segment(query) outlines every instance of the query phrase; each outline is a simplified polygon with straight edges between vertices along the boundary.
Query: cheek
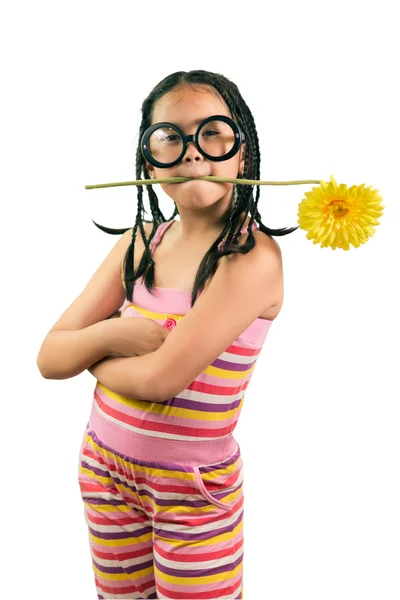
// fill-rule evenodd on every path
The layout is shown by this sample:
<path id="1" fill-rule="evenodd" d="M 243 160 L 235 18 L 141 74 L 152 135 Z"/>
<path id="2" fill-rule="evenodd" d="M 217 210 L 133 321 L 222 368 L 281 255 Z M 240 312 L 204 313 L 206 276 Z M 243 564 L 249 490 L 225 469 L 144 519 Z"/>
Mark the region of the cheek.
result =
<path id="1" fill-rule="evenodd" d="M 221 177 L 236 178 L 239 171 L 239 164 L 238 160 L 234 157 L 226 161 L 221 161 L 220 163 L 216 163 L 213 169 L 213 175 Z"/>
<path id="2" fill-rule="evenodd" d="M 175 174 L 172 169 L 161 169 L 155 168 L 154 172 L 155 176 L 157 179 L 166 178 L 170 178 L 176 176 L 176 172 Z"/>
<path id="3" fill-rule="evenodd" d="M 177 189 L 180 184 L 174 183 L 166 183 L 162 184 L 155 184 L 153 188 L 156 193 L 161 189 L 169 196 L 173 196 Z M 155 174 L 156 179 L 163 179 L 175 177 L 177 176 L 176 172 L 172 172 L 172 169 L 156 169 Z"/>

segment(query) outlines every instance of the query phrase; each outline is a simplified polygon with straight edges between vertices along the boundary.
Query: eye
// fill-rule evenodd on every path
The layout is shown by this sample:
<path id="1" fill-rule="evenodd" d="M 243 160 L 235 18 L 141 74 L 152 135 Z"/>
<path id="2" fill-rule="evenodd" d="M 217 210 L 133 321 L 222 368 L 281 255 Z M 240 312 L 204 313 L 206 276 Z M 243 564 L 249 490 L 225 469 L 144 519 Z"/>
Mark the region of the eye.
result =
<path id="1" fill-rule="evenodd" d="M 219 135 L 220 132 L 214 130 L 210 130 L 205 132 L 202 134 L 202 138 L 204 136 L 210 137 L 214 137 L 216 136 L 211 134 L 214 134 Z M 208 135 L 209 134 L 211 135 Z"/>
<path id="2" fill-rule="evenodd" d="M 166 141 L 177 141 L 175 140 L 180 139 L 180 136 L 176 134 L 171 134 L 165 137 Z M 175 138 L 173 139 L 170 138 Z"/>

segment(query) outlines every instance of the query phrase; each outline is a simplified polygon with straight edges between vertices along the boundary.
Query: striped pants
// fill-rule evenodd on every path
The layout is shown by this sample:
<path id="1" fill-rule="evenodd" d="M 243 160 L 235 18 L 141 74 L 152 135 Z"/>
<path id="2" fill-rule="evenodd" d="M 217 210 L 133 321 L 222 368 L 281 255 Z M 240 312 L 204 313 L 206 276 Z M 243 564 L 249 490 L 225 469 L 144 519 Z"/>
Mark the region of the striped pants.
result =
<path id="1" fill-rule="evenodd" d="M 119 452 L 104 443 L 88 424 L 81 447 L 78 478 L 89 532 L 89 540 L 96 588 L 99 599 L 181 599 L 212 600 L 243 599 L 243 466 L 238 443 L 232 438 L 230 455 L 226 459 L 226 444 L 224 452 L 225 459 L 211 464 L 197 464 L 191 448 L 208 446 L 207 456 L 210 457 L 210 443 L 169 440 L 162 456 L 154 449 L 164 441 L 134 433 L 132 439 L 138 444 L 140 460 Z M 213 456 L 221 455 L 222 445 L 220 440 L 210 440 Z M 142 460 L 144 457 L 158 460 Z M 184 452 L 190 446 L 191 452 Z"/>

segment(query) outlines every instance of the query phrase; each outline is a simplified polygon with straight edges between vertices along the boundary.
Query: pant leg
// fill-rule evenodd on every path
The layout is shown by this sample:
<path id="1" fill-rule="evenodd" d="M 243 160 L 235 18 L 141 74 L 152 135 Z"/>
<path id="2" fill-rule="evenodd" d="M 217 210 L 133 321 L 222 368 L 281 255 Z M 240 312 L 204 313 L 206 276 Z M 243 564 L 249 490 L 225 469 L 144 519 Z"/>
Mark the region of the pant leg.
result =
<path id="1" fill-rule="evenodd" d="M 226 600 L 243 599 L 244 521 L 243 465 L 239 448 L 235 455 L 220 463 L 191 467 L 172 465 L 168 468 L 149 471 L 147 487 L 154 490 L 153 544 L 155 581 L 158 599 L 205 600 Z"/>
<path id="2" fill-rule="evenodd" d="M 151 520 L 143 509 L 137 490 L 127 467 L 121 457 L 114 455 L 112 451 L 104 448 L 96 442 L 96 438 L 88 428 L 80 452 L 79 482 L 84 505 L 86 521 L 89 529 L 89 538 L 96 589 L 99 599 L 157 599 L 154 576 L 152 541 L 153 536 Z"/>
<path id="3" fill-rule="evenodd" d="M 140 460 L 118 453 L 102 443 L 93 431 L 88 431 L 83 446 L 79 479 L 89 527 L 94 570 L 99 598 L 146 598 L 190 600 L 243 600 L 243 559 L 244 555 L 243 522 L 244 515 L 243 466 L 239 448 L 226 460 L 210 465 L 188 465 Z M 149 437 L 149 454 L 151 455 L 152 441 Z"/>

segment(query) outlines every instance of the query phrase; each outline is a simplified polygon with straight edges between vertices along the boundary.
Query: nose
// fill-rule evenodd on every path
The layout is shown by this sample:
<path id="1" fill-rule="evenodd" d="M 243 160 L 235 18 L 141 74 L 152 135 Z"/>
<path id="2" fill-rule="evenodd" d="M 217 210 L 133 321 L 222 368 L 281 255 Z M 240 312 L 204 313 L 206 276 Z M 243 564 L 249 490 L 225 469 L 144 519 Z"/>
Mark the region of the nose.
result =
<path id="1" fill-rule="evenodd" d="M 195 140 L 190 140 L 187 144 L 185 153 L 182 160 L 186 162 L 190 162 L 191 160 L 196 161 L 203 159 L 202 155 L 201 154 L 198 150 L 194 141 Z"/>

